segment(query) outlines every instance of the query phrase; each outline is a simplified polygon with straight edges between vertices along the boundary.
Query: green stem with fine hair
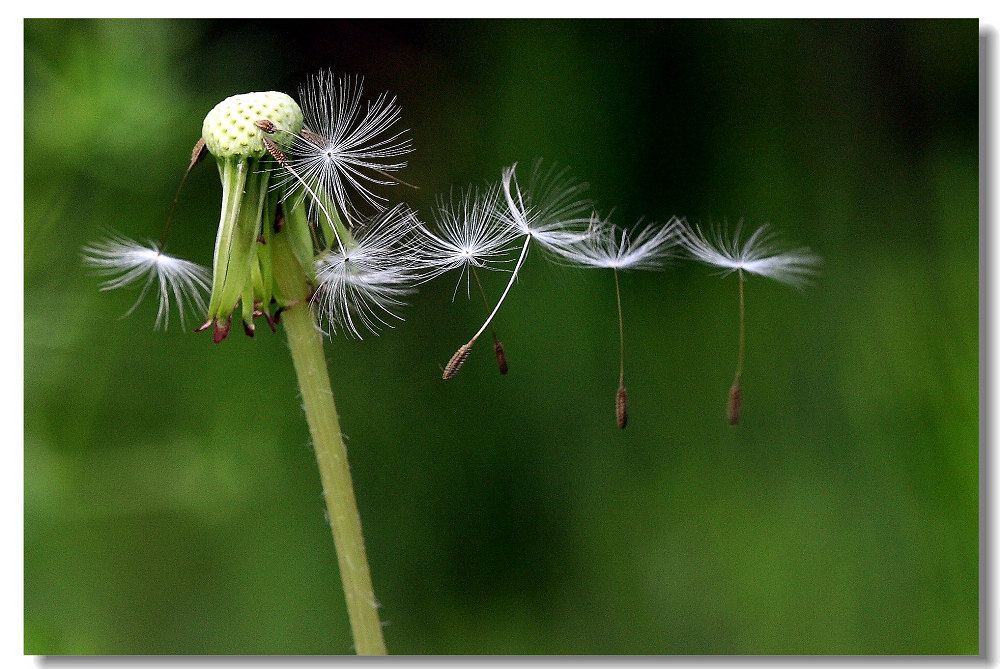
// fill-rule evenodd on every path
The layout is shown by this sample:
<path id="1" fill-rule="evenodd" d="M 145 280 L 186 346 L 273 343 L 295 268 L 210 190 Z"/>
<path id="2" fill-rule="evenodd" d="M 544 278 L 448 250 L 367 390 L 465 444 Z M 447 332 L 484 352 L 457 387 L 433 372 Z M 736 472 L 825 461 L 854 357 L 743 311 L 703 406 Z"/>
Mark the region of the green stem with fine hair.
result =
<path id="1" fill-rule="evenodd" d="M 289 242 L 287 232 L 274 234 L 272 251 L 274 278 L 282 297 L 298 300 L 281 312 L 281 321 L 285 327 L 320 473 L 356 650 L 358 655 L 383 655 L 387 653 L 372 584 L 344 441 L 342 437 L 323 350 L 323 341 L 308 300 L 310 287 L 306 275 Z"/>

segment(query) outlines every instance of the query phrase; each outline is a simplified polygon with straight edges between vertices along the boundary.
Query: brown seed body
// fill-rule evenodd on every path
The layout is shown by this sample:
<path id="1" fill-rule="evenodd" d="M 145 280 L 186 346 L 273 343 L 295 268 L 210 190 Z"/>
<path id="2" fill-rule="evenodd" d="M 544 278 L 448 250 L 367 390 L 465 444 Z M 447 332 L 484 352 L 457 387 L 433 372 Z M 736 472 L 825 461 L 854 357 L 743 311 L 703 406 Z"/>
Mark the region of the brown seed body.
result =
<path id="1" fill-rule="evenodd" d="M 495 339 L 495 344 L 494 346 L 496 358 L 499 370 L 502 375 L 506 375 L 509 370 L 504 348 L 501 342 Z"/>
<path id="2" fill-rule="evenodd" d="M 449 361 L 446 366 L 443 373 L 442 378 L 446 380 L 452 378 L 458 371 L 467 358 L 471 349 L 471 342 L 459 348 Z"/>
<path id="3" fill-rule="evenodd" d="M 302 137 L 315 144 L 318 145 L 329 143 L 328 139 L 321 135 L 310 131 L 304 128 L 300 133 Z"/>
<path id="4" fill-rule="evenodd" d="M 205 157 L 208 153 L 204 138 L 200 138 L 193 148 L 192 151 L 191 161 L 188 168 L 189 171 Z"/>
<path id="5" fill-rule="evenodd" d="M 741 416 L 742 396 L 740 381 L 736 381 L 730 389 L 727 407 L 727 418 L 730 425 L 734 426 L 738 424 Z"/>
<path id="6" fill-rule="evenodd" d="M 265 147 L 275 160 L 283 167 L 291 169 L 290 164 L 286 156 L 275 143 L 266 137 L 263 138 L 263 142 Z"/>
<path id="7" fill-rule="evenodd" d="M 628 420 L 627 393 L 624 384 L 619 386 L 616 397 L 616 416 L 618 427 L 625 430 Z"/>
<path id="8" fill-rule="evenodd" d="M 265 119 L 258 120 L 253 124 L 265 132 L 265 133 L 272 134 L 275 132 L 276 128 L 273 122 L 269 120 Z"/>

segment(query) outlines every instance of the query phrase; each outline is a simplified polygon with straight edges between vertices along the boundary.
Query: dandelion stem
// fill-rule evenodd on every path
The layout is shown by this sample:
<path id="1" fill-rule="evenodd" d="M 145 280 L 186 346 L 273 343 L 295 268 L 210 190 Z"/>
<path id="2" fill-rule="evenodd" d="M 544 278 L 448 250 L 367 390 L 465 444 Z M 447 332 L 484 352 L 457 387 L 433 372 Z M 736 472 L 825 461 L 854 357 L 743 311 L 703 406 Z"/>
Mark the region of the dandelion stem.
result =
<path id="1" fill-rule="evenodd" d="M 307 298 L 309 288 L 302 268 L 284 234 L 278 233 L 273 240 L 274 276 L 284 296 L 301 296 L 297 303 L 283 311 L 281 321 L 285 327 L 319 469 L 356 651 L 360 655 L 383 655 L 387 653 L 372 584 L 347 456 L 328 375 L 322 340 Z"/>
<path id="2" fill-rule="evenodd" d="M 627 394 L 624 382 L 624 337 L 623 318 L 620 291 L 620 286 L 617 267 L 613 267 L 615 281 L 619 326 L 620 356 L 620 368 L 619 387 L 616 394 L 616 418 L 619 429 L 625 429 L 628 421 Z"/>

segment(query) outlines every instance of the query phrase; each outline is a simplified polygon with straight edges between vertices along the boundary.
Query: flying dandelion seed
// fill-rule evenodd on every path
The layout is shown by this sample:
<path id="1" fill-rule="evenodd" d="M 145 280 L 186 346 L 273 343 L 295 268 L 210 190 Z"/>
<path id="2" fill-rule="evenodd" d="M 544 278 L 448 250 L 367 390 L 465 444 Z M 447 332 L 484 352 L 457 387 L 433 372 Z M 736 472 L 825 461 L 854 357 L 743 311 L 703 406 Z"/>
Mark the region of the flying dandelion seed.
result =
<path id="1" fill-rule="evenodd" d="M 474 336 L 454 354 L 445 369 L 444 379 L 450 379 L 455 375 L 468 356 L 472 347 L 493 320 L 511 289 L 526 258 L 532 241 L 551 254 L 565 253 L 574 244 L 580 243 L 590 234 L 591 202 L 580 197 L 587 187 L 568 176 L 568 170 L 551 167 L 543 172 L 541 161 L 537 161 L 527 188 L 521 189 L 515 176 L 516 164 L 503 170 L 502 183 L 503 201 L 499 203 L 496 211 L 500 225 L 508 227 L 514 240 L 522 238 L 520 251 L 505 289 L 488 317 Z M 495 339 L 498 365 L 502 372 L 506 365 L 506 357 L 502 352 L 502 345 Z"/>
<path id="2" fill-rule="evenodd" d="M 460 272 L 453 299 L 464 279 L 467 297 L 471 298 L 471 280 L 474 279 L 487 313 L 491 310 L 479 273 L 480 269 L 501 270 L 510 262 L 509 254 L 516 237 L 515 231 L 508 225 L 501 224 L 497 211 L 499 190 L 495 185 L 483 191 L 470 188 L 457 197 L 439 198 L 436 213 L 436 233 L 425 228 L 422 261 L 428 266 L 430 278 L 454 269 Z M 497 335 L 495 328 L 491 325 L 495 355 L 500 373 L 504 375 L 510 371 L 505 350 Z"/>
<path id="3" fill-rule="evenodd" d="M 559 255 L 566 261 L 583 267 L 611 269 L 614 274 L 618 315 L 620 351 L 619 386 L 616 395 L 616 419 L 619 428 L 624 429 L 628 421 L 627 394 L 625 383 L 624 360 L 624 324 L 619 277 L 619 270 L 660 270 L 669 258 L 674 257 L 678 238 L 679 221 L 673 218 L 665 225 L 652 224 L 630 231 L 595 217 L 591 221 L 590 232 L 584 240 L 559 250 Z"/>
<path id="4" fill-rule="evenodd" d="M 758 275 L 795 287 L 806 285 L 822 263 L 822 259 L 805 247 L 787 250 L 783 247 L 777 234 L 766 224 L 758 228 L 745 239 L 741 240 L 742 225 L 737 225 L 731 236 L 724 227 L 715 227 L 708 236 L 697 226 L 684 225 L 679 228 L 681 246 L 695 259 L 703 263 L 720 269 L 722 275 L 737 274 L 739 279 L 739 345 L 736 372 L 727 400 L 727 419 L 730 425 L 736 425 L 740 422 L 743 402 L 742 389 L 742 378 L 745 355 L 745 307 L 744 286 L 746 274 Z"/>

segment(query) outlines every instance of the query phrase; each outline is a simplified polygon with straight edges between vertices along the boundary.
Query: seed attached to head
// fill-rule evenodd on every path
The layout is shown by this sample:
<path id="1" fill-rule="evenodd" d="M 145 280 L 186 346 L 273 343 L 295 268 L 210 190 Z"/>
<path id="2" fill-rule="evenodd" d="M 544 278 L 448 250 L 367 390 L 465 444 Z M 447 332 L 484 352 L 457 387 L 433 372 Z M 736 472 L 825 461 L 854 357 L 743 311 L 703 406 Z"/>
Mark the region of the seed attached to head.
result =
<path id="1" fill-rule="evenodd" d="M 324 145 L 329 143 L 329 140 L 321 135 L 306 129 L 303 129 L 300 133 L 302 137 L 318 146 Z"/>
<path id="2" fill-rule="evenodd" d="M 192 154 L 190 163 L 188 169 L 189 170 L 201 161 L 208 153 L 208 152 L 204 138 L 199 138 L 198 142 L 195 145 L 192 150 Z"/>
<path id="3" fill-rule="evenodd" d="M 276 161 L 283 167 L 290 168 L 290 164 L 287 157 L 275 143 L 265 136 L 263 139 L 263 143 L 266 149 L 274 159 Z"/>
<path id="4" fill-rule="evenodd" d="M 621 429 L 625 429 L 628 420 L 627 397 L 627 393 L 624 385 L 620 385 L 616 397 L 616 415 L 618 427 Z"/>
<path id="5" fill-rule="evenodd" d="M 467 358 L 469 354 L 473 342 L 469 342 L 458 349 L 449 361 L 446 366 L 443 373 L 442 378 L 446 380 L 452 378 L 458 371 Z"/>
<path id="6" fill-rule="evenodd" d="M 727 418 L 730 425 L 734 426 L 738 424 L 741 416 L 742 394 L 740 381 L 736 380 L 730 389 L 727 407 Z"/>
<path id="7" fill-rule="evenodd" d="M 272 134 L 276 131 L 276 127 L 274 123 L 269 120 L 265 119 L 260 119 L 255 121 L 254 125 L 262 130 L 268 134 Z"/>

